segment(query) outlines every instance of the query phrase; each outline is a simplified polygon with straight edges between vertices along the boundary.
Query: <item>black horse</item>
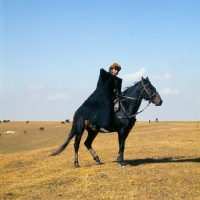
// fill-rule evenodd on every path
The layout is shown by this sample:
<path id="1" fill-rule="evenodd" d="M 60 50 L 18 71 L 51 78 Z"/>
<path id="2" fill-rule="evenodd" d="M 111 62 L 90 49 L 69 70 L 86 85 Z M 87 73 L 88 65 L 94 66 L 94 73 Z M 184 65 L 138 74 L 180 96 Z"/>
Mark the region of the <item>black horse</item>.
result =
<path id="1" fill-rule="evenodd" d="M 117 159 L 118 163 L 123 167 L 125 164 L 123 156 L 125 147 L 125 141 L 130 131 L 134 125 L 136 120 L 135 116 L 144 110 L 137 112 L 140 106 L 143 99 L 149 101 L 148 106 L 151 102 L 158 106 L 162 105 L 162 100 L 155 88 L 151 83 L 148 78 L 144 79 L 143 76 L 141 81 L 132 86 L 127 88 L 125 91 L 118 95 L 119 101 L 119 109 L 116 113 L 116 115 L 119 119 L 121 123 L 121 127 L 110 127 L 109 132 L 118 132 L 119 152 Z M 51 154 L 51 156 L 57 155 L 63 151 L 67 146 L 73 137 L 75 136 L 74 151 L 75 149 L 75 157 L 74 164 L 76 168 L 79 167 L 78 158 L 78 152 L 81 138 L 85 129 L 88 131 L 88 135 L 84 143 L 87 148 L 90 152 L 96 162 L 96 164 L 100 164 L 100 160 L 95 152 L 92 147 L 92 143 L 95 138 L 100 130 L 94 131 L 90 126 L 90 122 L 82 117 L 75 113 L 74 115 L 72 128 L 67 139 L 64 144 Z"/>

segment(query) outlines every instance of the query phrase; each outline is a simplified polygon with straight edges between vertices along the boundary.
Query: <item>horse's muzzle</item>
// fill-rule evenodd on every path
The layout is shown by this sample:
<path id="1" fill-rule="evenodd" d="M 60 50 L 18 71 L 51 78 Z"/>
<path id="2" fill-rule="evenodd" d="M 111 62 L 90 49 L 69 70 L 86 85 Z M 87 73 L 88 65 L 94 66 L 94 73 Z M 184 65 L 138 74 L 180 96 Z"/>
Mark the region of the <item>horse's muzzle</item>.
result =
<path id="1" fill-rule="evenodd" d="M 163 102 L 163 101 L 160 96 L 159 94 L 156 94 L 154 98 L 152 99 L 152 103 L 156 104 L 154 105 L 157 106 L 161 106 Z"/>

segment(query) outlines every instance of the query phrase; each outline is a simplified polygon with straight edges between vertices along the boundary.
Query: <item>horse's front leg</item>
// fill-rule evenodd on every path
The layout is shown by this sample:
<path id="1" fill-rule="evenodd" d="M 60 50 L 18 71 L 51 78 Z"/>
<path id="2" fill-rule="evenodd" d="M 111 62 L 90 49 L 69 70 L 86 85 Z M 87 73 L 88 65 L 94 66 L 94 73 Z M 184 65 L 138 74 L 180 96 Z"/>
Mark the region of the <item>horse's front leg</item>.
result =
<path id="1" fill-rule="evenodd" d="M 118 162 L 121 167 L 125 167 L 126 165 L 124 161 L 124 156 L 125 142 L 127 135 L 125 135 L 125 133 L 124 129 L 120 129 L 122 130 L 118 131 L 118 137 L 119 147 L 119 151 L 117 159 Z"/>
<path id="2" fill-rule="evenodd" d="M 88 134 L 87 138 L 84 143 L 86 147 L 90 152 L 93 157 L 93 158 L 96 162 L 97 165 L 101 164 L 100 163 L 99 157 L 98 156 L 94 150 L 93 151 L 92 144 L 93 140 L 94 140 L 98 133 L 97 131 L 94 131 L 88 128 L 87 127 Z"/>

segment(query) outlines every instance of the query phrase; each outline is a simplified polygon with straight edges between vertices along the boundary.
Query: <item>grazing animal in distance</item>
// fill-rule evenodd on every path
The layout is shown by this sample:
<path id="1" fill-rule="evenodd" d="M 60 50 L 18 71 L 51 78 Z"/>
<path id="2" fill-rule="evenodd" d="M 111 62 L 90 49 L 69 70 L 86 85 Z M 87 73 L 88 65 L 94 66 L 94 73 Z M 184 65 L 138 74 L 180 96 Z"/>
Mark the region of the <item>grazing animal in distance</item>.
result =
<path id="1" fill-rule="evenodd" d="M 65 124 L 65 122 L 61 122 L 61 124 Z"/>
<path id="2" fill-rule="evenodd" d="M 70 123 L 70 120 L 69 119 L 65 119 L 67 120 L 64 122 L 69 123 Z"/>
<path id="3" fill-rule="evenodd" d="M 44 131 L 44 127 L 40 127 L 39 129 L 40 131 Z"/>
<path id="4" fill-rule="evenodd" d="M 123 92 L 118 95 L 119 101 L 119 108 L 115 113 L 119 120 L 120 120 L 121 126 L 119 127 L 115 125 L 110 126 L 108 130 L 110 132 L 117 132 L 118 134 L 119 150 L 117 160 L 120 166 L 124 167 L 125 165 L 124 157 L 125 141 L 128 136 L 130 131 L 133 127 L 136 121 L 136 115 L 140 113 L 151 103 L 155 104 L 157 106 L 161 106 L 163 101 L 162 100 L 155 87 L 151 83 L 148 78 L 148 76 L 145 80 L 142 76 L 142 80 L 130 87 L 129 87 Z M 71 130 L 66 141 L 56 150 L 49 155 L 54 156 L 62 152 L 67 146 L 73 137 L 75 136 L 74 150 L 75 152 L 74 164 L 75 168 L 79 168 L 78 156 L 78 152 L 80 144 L 81 138 L 85 129 L 87 130 L 88 134 L 84 144 L 91 154 L 93 158 L 96 162 L 96 164 L 101 164 L 99 157 L 93 149 L 92 144 L 100 129 L 96 130 L 93 130 L 89 121 L 80 116 L 75 112 L 73 119 L 72 129 Z M 143 99 L 149 101 L 148 105 L 142 110 L 138 112 L 140 106 Z"/>

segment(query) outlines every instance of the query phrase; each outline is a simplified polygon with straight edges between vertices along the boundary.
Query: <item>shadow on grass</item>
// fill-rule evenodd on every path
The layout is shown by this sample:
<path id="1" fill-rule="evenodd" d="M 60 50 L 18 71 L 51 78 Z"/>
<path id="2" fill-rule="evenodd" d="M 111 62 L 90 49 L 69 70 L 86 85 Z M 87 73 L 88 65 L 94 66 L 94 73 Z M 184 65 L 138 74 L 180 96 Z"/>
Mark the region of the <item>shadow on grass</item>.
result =
<path id="1" fill-rule="evenodd" d="M 125 160 L 126 164 L 128 164 L 132 166 L 135 166 L 144 164 L 159 163 L 173 163 L 174 161 L 174 163 L 178 162 L 176 163 L 187 162 L 200 162 L 200 158 L 184 158 L 186 157 L 174 158 L 170 157 L 168 158 L 155 159 L 151 158 L 140 159 L 130 160 Z"/>

